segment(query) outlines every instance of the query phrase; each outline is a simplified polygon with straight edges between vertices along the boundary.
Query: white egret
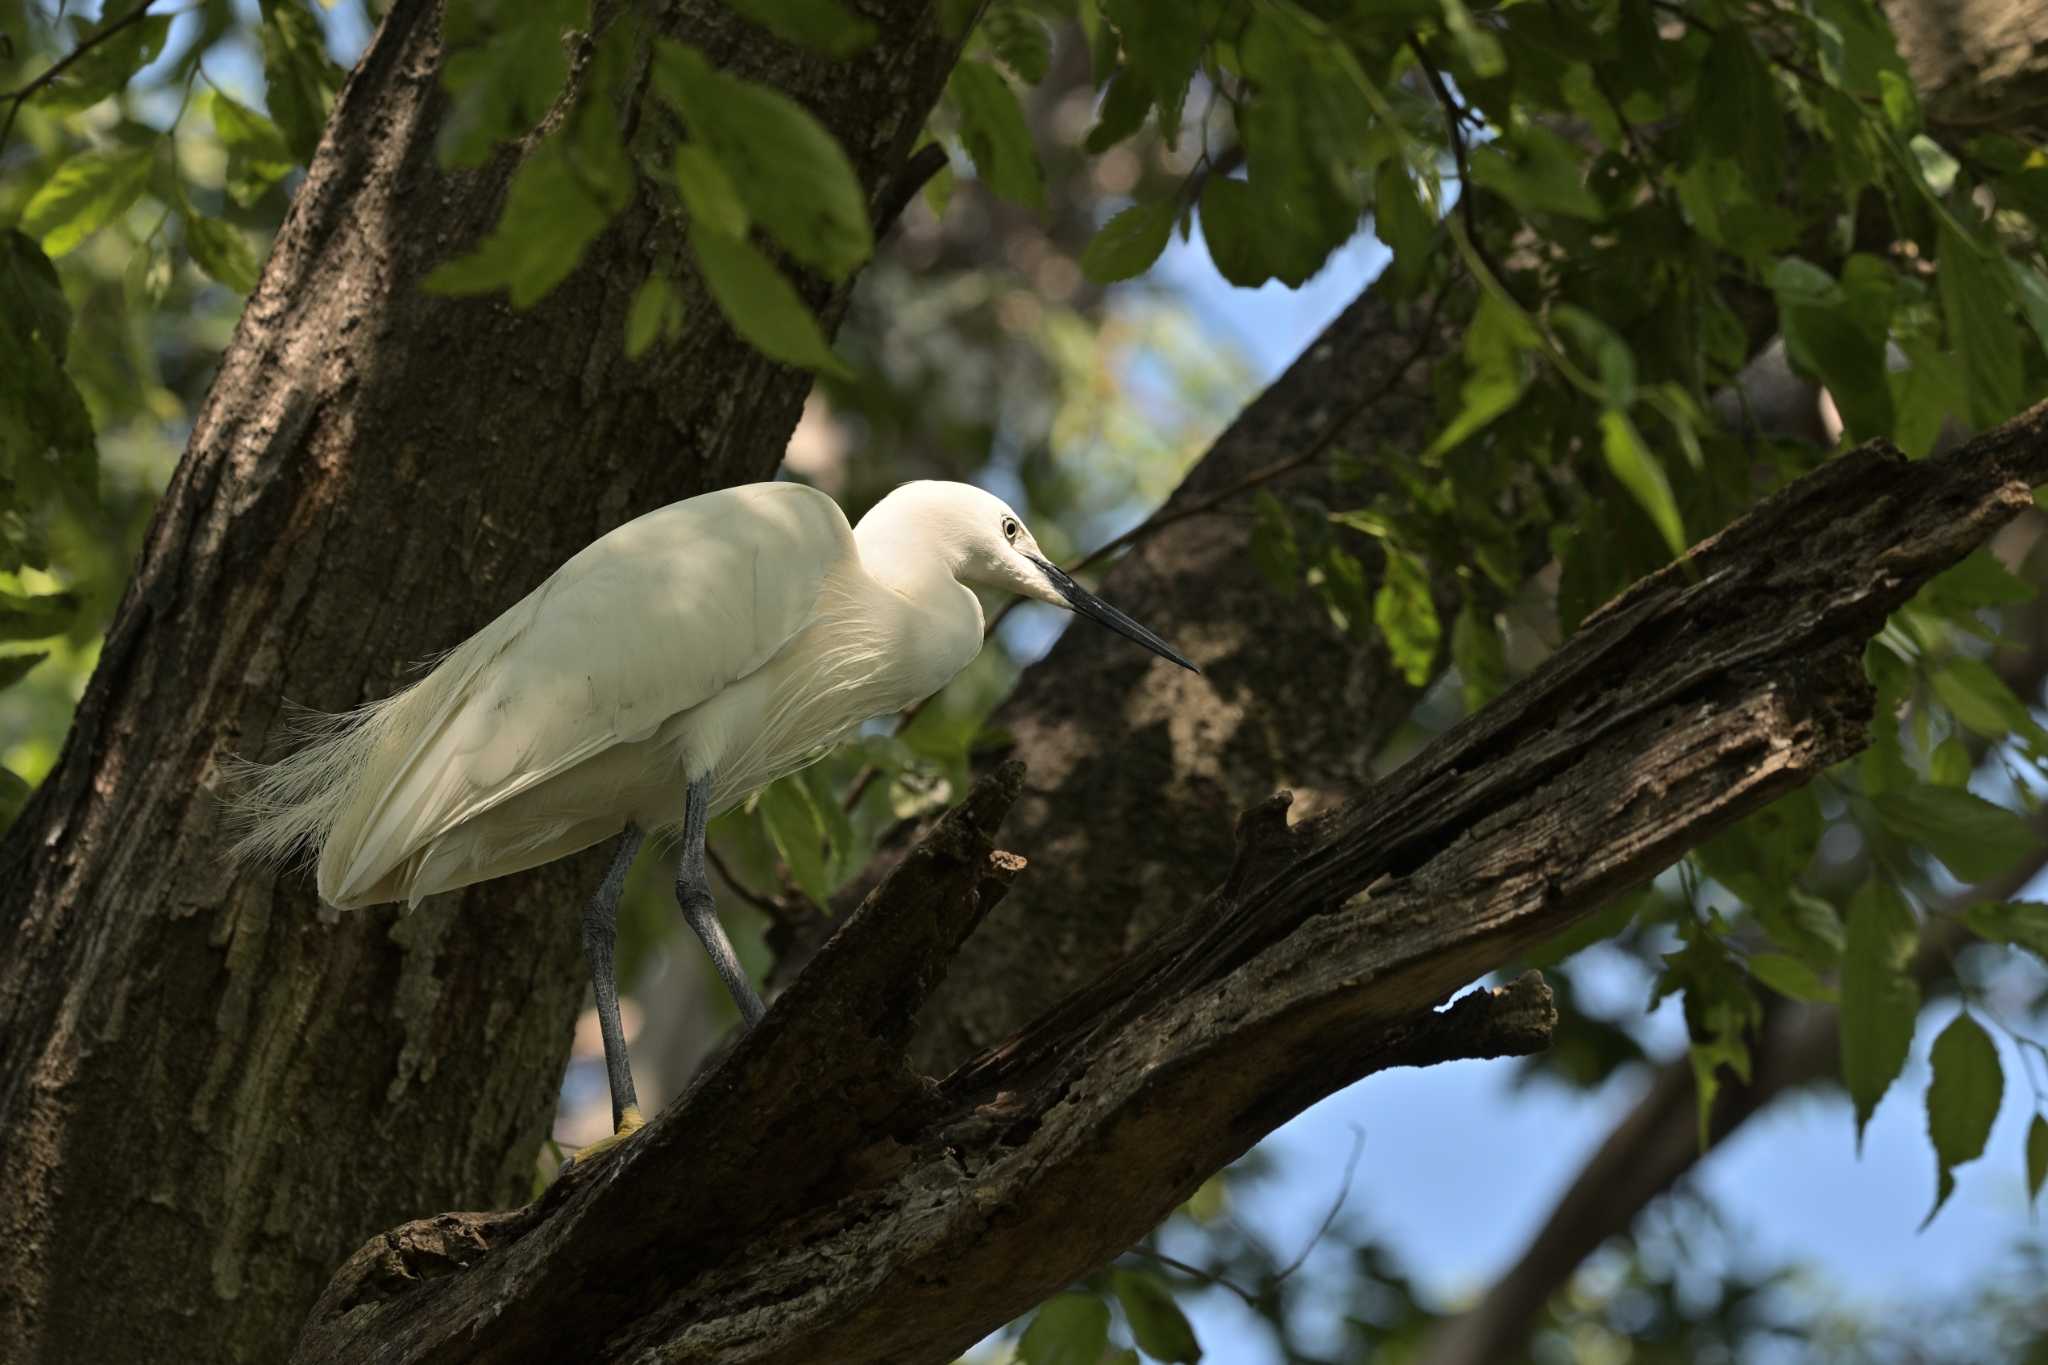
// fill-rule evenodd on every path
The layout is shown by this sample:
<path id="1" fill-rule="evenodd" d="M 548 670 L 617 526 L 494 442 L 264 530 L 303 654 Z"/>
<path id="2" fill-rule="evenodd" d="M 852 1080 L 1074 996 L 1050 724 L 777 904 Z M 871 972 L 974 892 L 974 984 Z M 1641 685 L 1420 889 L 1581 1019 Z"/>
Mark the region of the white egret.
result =
<path id="1" fill-rule="evenodd" d="M 1078 611 L 1187 669 L 1195 666 L 1153 633 L 1094 596 L 1046 559 L 1016 514 L 994 495 L 961 483 L 923 481 L 897 487 L 852 528 L 829 495 L 796 483 L 759 483 L 706 494 L 653 511 L 601 537 L 403 691 L 340 716 L 316 717 L 308 744 L 276 764 L 243 772 L 239 855 L 272 862 L 309 855 L 322 899 L 340 909 L 424 897 L 530 868 L 618 836 L 617 854 L 581 920 L 611 1087 L 615 1142 L 642 1124 L 618 1016 L 613 950 L 618 897 L 645 832 L 680 831 L 675 896 L 750 1027 L 765 1012 L 718 921 L 703 859 L 706 822 L 770 781 L 810 764 L 863 721 L 898 710 L 938 690 L 979 653 L 985 624 L 974 586 L 1014 592 Z"/>

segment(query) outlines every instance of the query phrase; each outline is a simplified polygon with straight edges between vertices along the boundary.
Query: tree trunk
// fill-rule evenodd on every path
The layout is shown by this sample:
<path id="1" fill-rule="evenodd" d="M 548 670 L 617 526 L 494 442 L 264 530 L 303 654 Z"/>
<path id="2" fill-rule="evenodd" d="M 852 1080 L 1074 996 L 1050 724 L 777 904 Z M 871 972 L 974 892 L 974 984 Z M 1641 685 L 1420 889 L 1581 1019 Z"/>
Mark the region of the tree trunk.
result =
<path id="1" fill-rule="evenodd" d="M 591 1360 L 936 1362 L 1130 1245 L 1211 1172 L 1316 1099 L 1378 1068 L 1540 1047 L 1549 1027 L 1548 994 L 1535 977 L 1437 1009 L 1447 995 L 1660 870 L 1694 843 L 1854 753 L 1865 741 L 1872 700 L 1862 652 L 1892 610 L 2027 506 L 2048 472 L 2048 404 L 1942 458 L 1910 463 L 1880 442 L 1826 464 L 1606 606 L 1534 674 L 1346 805 L 1290 828 L 1284 800 L 1265 803 L 1240 820 L 1236 860 L 1214 891 L 1107 975 L 935 1085 L 907 1065 L 912 1023 L 947 962 L 1021 866 L 992 847 L 993 829 L 1023 785 L 1017 764 L 1000 767 L 867 899 L 756 1029 L 631 1143 L 514 1213 L 445 1216 L 389 1232 L 359 1250 L 321 1299 L 294 1359 L 313 1362 Z"/>
<path id="2" fill-rule="evenodd" d="M 433 1207 L 506 1205 L 526 1196 L 583 989 L 575 913 L 598 877 L 589 857 L 438 899 L 417 913 L 322 914 L 307 876 L 251 877 L 224 861 L 217 784 L 224 755 L 270 756 L 283 699 L 333 711 L 391 692 L 412 662 L 464 638 L 590 539 L 649 507 L 773 471 L 810 380 L 739 343 L 693 284 L 683 339 L 636 365 L 621 356 L 622 317 L 642 278 L 681 260 L 678 225 L 647 185 L 567 283 L 530 312 L 420 293 L 419 279 L 493 224 L 515 156 L 475 173 L 444 173 L 432 155 L 442 110 L 437 6 L 398 0 L 344 89 L 158 512 L 60 762 L 0 846 L 0 914 L 10 945 L 0 973 L 0 1177 L 8 1193 L 0 1257 L 0 1360 L 279 1360 L 336 1263 L 369 1232 Z M 956 53 L 926 4 L 866 3 L 882 34 L 869 51 L 837 64 L 780 46 L 714 0 L 685 0 L 660 22 L 733 70 L 773 82 L 806 103 L 843 142 L 876 202 L 884 202 Z M 835 318 L 844 296 L 811 285 L 808 297 Z"/>

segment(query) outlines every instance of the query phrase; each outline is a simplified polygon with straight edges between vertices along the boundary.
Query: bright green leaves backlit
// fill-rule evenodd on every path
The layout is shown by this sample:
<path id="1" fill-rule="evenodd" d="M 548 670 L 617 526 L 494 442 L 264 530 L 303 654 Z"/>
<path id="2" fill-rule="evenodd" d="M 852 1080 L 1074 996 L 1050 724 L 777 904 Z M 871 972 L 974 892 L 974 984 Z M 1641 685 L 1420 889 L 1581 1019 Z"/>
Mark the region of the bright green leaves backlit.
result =
<path id="1" fill-rule="evenodd" d="M 453 0 L 443 12 L 443 34 L 450 51 L 441 78 L 451 102 L 438 134 L 438 152 L 445 165 L 479 167 L 503 141 L 519 137 L 537 125 L 559 97 L 569 68 L 565 35 L 583 22 L 586 7 L 578 0 Z"/>
<path id="2" fill-rule="evenodd" d="M 691 244 L 700 270 L 716 304 L 737 333 L 770 357 L 807 368 L 844 371 L 832 354 L 820 328 L 796 291 L 766 255 L 743 238 L 731 237 L 701 226 L 692 231 Z"/>
<path id="3" fill-rule="evenodd" d="M 22 213 L 21 228 L 40 241 L 43 250 L 52 257 L 65 255 L 136 201 L 149 177 L 156 150 L 152 143 L 100 151 L 83 152 L 68 159 L 40 186 Z"/>
<path id="4" fill-rule="evenodd" d="M 593 101 L 582 108 L 568 127 L 545 138 L 514 171 L 501 220 L 474 252 L 438 267 L 425 281 L 429 289 L 450 293 L 480 293 L 506 288 L 515 307 L 529 307 L 569 275 L 592 240 L 624 205 L 633 188 L 632 169 L 619 143 L 616 121 L 608 105 Z"/>
<path id="5" fill-rule="evenodd" d="M 694 143 L 702 145 L 721 168 L 755 222 L 789 254 L 833 281 L 842 279 L 869 257 L 874 246 L 865 195 L 842 148 L 807 111 L 780 92 L 718 72 L 695 49 L 665 40 L 659 44 L 654 67 L 655 90 L 683 118 Z"/>
<path id="6" fill-rule="evenodd" d="M 130 25 L 122 22 L 132 10 L 133 5 L 106 5 L 98 22 L 72 17 L 73 49 L 89 48 L 82 56 L 73 62 L 39 101 L 44 108 L 67 112 L 81 111 L 121 91 L 138 71 L 160 56 L 171 27 L 170 13 L 152 14 Z M 118 28 L 114 35 L 100 42 L 99 35 Z"/>
<path id="7" fill-rule="evenodd" d="M 691 218 L 690 241 L 697 266 L 715 303 L 738 334 L 771 358 L 813 369 L 842 371 L 813 315 L 790 280 L 746 236 L 754 224 L 794 258 L 831 280 L 843 279 L 873 252 L 865 193 L 842 149 L 805 109 L 776 91 L 717 72 L 696 50 L 663 39 L 656 54 L 653 83 L 658 94 L 682 119 L 691 137 L 675 154 L 676 189 Z"/>
<path id="8" fill-rule="evenodd" d="M 1037 1312 L 1019 1342 L 1017 1355 L 1020 1365 L 1099 1365 L 1108 1345 L 1110 1313 L 1107 1303 L 1097 1295 L 1063 1294 L 1047 1301 Z"/>
<path id="9" fill-rule="evenodd" d="M 660 175 L 685 217 L 691 259 L 712 301 L 739 336 L 773 359 L 813 369 L 840 369 L 803 292 L 754 234 L 826 282 L 844 281 L 874 249 L 867 197 L 843 149 L 806 109 L 775 89 L 725 73 L 688 45 L 660 38 L 654 46 L 647 96 L 679 132 Z M 630 32 L 619 24 L 598 43 L 592 76 L 564 117 L 529 149 L 514 172 L 500 222 L 474 251 L 435 270 L 427 287 L 454 294 L 507 290 L 515 307 L 528 307 L 569 277 L 591 243 L 626 206 L 647 166 L 636 166 L 613 109 L 635 54 Z M 452 164 L 479 164 L 499 145 L 549 117 L 567 74 L 565 43 L 584 16 L 581 5 L 510 6 L 470 0 L 453 26 L 446 79 L 455 101 L 440 147 Z M 872 41 L 872 27 L 842 6 L 822 2 L 795 6 L 748 3 L 734 6 L 779 37 L 845 57 Z M 627 311 L 625 345 L 632 359 L 682 333 L 685 294 L 677 279 L 643 282 Z"/>

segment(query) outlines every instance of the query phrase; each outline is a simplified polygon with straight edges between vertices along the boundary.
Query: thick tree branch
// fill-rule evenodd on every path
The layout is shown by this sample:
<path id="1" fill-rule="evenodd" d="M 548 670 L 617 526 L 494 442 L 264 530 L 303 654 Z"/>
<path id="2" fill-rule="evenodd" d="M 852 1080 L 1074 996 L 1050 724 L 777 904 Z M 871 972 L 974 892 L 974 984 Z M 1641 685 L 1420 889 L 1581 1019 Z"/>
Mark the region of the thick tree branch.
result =
<path id="1" fill-rule="evenodd" d="M 1862 747 L 1871 703 L 1861 650 L 1889 612 L 2023 508 L 2048 470 L 2048 404 L 1940 459 L 1911 464 L 1876 444 L 1832 461 L 1609 604 L 1537 672 L 1343 808 L 1291 827 L 1277 802 L 1241 822 L 1239 856 L 1207 900 L 1087 989 L 931 1087 L 901 1067 L 892 982 L 913 1010 L 949 944 L 981 913 L 960 888 L 990 878 L 988 819 L 1007 802 L 1000 773 L 949 826 L 952 851 L 924 852 L 899 868 L 751 1035 L 612 1163 L 585 1172 L 515 1220 L 477 1219 L 457 1244 L 486 1246 L 464 1269 L 389 1292 L 364 1292 L 360 1267 L 450 1236 L 402 1229 L 365 1249 L 323 1297 L 297 1359 L 515 1360 L 575 1350 L 594 1359 L 863 1362 L 940 1360 L 1136 1240 L 1208 1174 L 1319 1097 L 1385 1066 L 1533 1046 L 1545 1030 L 1535 982 L 1438 1014 L 1453 991 L 1661 869 L 1693 843 Z M 773 1189 L 732 1179 L 738 1162 L 779 1173 Z"/>

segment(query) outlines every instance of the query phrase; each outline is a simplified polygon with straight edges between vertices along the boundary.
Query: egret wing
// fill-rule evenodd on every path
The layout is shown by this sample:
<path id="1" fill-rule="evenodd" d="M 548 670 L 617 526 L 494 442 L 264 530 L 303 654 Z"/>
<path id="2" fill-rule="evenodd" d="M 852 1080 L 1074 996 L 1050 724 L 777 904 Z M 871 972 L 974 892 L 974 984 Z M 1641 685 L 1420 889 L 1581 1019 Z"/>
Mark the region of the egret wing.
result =
<path id="1" fill-rule="evenodd" d="M 774 482 L 722 490 L 651 512 L 597 540 L 444 660 L 430 675 L 395 701 L 391 726 L 363 775 L 357 798 L 331 834 L 319 862 L 322 894 L 343 905 L 446 832 L 615 745 L 648 738 L 664 723 L 759 668 L 812 620 L 824 578 L 833 565 L 857 553 L 844 515 L 830 497 L 801 485 Z"/>

